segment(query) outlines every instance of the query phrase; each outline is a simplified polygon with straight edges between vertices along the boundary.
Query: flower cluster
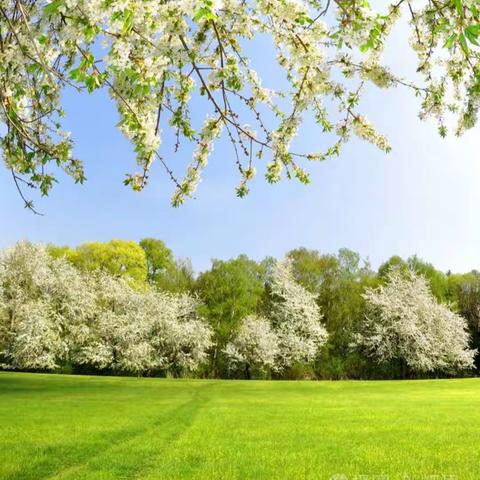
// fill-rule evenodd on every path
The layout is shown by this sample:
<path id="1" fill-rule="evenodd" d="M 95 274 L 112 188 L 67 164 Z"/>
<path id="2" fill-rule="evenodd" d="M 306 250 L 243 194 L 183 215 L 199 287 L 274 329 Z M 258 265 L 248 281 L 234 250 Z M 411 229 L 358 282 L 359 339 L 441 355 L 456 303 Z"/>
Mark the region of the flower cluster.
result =
<path id="1" fill-rule="evenodd" d="M 241 366 L 260 371 L 276 370 L 279 351 L 278 339 L 276 334 L 273 330 L 269 321 L 265 318 L 249 315 L 243 320 L 238 332 L 232 340 L 225 346 L 224 352 L 229 360 L 231 369 L 237 369 Z"/>
<path id="2" fill-rule="evenodd" d="M 323 160 L 338 153 L 351 132 L 387 151 L 387 142 L 358 111 L 361 88 L 367 82 L 382 88 L 403 85 L 422 97 L 421 118 L 432 116 L 439 121 L 441 135 L 446 134 L 446 113 L 458 114 L 458 135 L 476 124 L 480 102 L 479 50 L 480 38 L 478 1 L 427 0 L 418 4 L 404 0 L 387 5 L 384 11 L 376 12 L 368 2 L 305 0 L 202 0 L 198 1 L 62 0 L 0 0 L 0 122 L 7 126 L 0 136 L 4 159 L 23 197 L 22 185 L 39 188 L 45 196 L 57 178 L 48 166 L 57 165 L 79 182 L 85 180 L 82 164 L 72 156 L 72 141 L 62 127 L 61 93 L 66 86 L 89 92 L 106 87 L 120 114 L 119 128 L 134 146 L 140 171 L 128 175 L 124 183 L 139 191 L 147 183 L 150 168 L 157 159 L 176 186 L 172 204 L 177 205 L 193 194 L 215 142 L 223 133 L 232 143 L 232 158 L 241 178 L 236 194 L 244 196 L 255 171 L 253 161 L 267 157 L 266 179 L 276 183 L 284 173 L 305 183 L 310 180 L 300 161 Z M 399 78 L 381 64 L 381 54 L 393 24 L 404 14 L 410 17 L 412 46 L 418 56 L 418 71 L 424 76 L 424 85 L 417 86 Z M 248 51 L 266 36 L 271 38 L 279 66 L 285 71 L 286 81 L 278 92 L 264 86 L 259 72 L 252 69 Z M 324 152 L 294 152 L 291 147 L 305 117 L 310 111 L 329 141 L 335 131 L 339 136 Z M 193 146 L 193 159 L 183 180 L 179 180 L 161 152 L 162 135 L 166 128 L 174 129 L 177 151 L 183 141 Z M 190 113 L 191 101 L 201 96 L 208 102 L 203 127 Z M 34 208 L 25 197 L 26 206 Z"/>

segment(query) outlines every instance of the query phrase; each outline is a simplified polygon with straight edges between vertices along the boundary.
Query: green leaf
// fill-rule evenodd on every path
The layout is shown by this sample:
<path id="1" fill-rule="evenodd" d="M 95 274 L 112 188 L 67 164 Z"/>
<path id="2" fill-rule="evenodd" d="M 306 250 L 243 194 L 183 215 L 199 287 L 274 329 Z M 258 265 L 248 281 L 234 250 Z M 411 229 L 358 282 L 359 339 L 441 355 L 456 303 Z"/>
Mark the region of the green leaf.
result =
<path id="1" fill-rule="evenodd" d="M 72 80 L 77 81 L 82 81 L 84 77 L 84 73 L 82 69 L 80 67 L 78 68 L 72 69 L 69 74 L 69 78 Z"/>
<path id="2" fill-rule="evenodd" d="M 129 33 L 132 30 L 133 26 L 133 13 L 132 11 L 127 9 L 123 13 L 123 22 L 122 33 L 125 34 Z"/>
<path id="3" fill-rule="evenodd" d="M 313 19 L 308 16 L 305 12 L 302 12 L 295 20 L 295 22 L 301 25 L 309 24 L 313 23 Z"/>
<path id="4" fill-rule="evenodd" d="M 88 92 L 91 93 L 100 85 L 99 81 L 98 76 L 94 75 L 88 75 L 85 79 L 85 84 L 87 87 Z"/>
<path id="5" fill-rule="evenodd" d="M 364 53 L 373 48 L 374 47 L 374 43 L 372 40 L 372 38 L 370 38 L 367 42 L 361 45 L 360 46 L 359 48 L 362 53 Z"/>
<path id="6" fill-rule="evenodd" d="M 479 40 L 480 32 L 480 25 L 472 25 L 465 28 L 464 33 L 465 37 L 473 44 L 477 46 L 480 46 Z"/>
<path id="7" fill-rule="evenodd" d="M 85 40 L 88 42 L 92 42 L 98 32 L 98 28 L 96 26 L 92 25 L 87 25 L 84 30 Z"/>
<path id="8" fill-rule="evenodd" d="M 193 19 L 193 20 L 197 22 L 204 19 L 207 20 L 212 20 L 216 19 L 214 13 L 210 9 L 206 7 L 201 7 L 197 12 Z"/>
<path id="9" fill-rule="evenodd" d="M 48 4 L 43 8 L 43 12 L 47 15 L 49 15 L 57 13 L 60 7 L 64 5 L 65 5 L 66 0 L 53 0 L 52 2 Z"/>
<path id="10" fill-rule="evenodd" d="M 197 11 L 193 19 L 196 23 L 197 22 L 201 20 L 215 20 L 216 18 L 215 11 L 214 13 L 213 6 L 213 1 L 211 0 L 203 0 L 202 5 Z"/>
<path id="11" fill-rule="evenodd" d="M 467 55 L 469 54 L 469 49 L 468 44 L 466 40 L 466 38 L 464 34 L 460 34 L 458 38 L 460 43 L 460 45 L 464 53 Z"/>
<path id="12" fill-rule="evenodd" d="M 451 49 L 454 45 L 457 39 L 457 35 L 456 34 L 452 34 L 446 41 L 444 45 L 444 48 Z"/>
<path id="13" fill-rule="evenodd" d="M 461 0 L 453 0 L 452 2 L 456 9 L 459 15 L 464 16 L 463 5 L 463 1 Z"/>
<path id="14" fill-rule="evenodd" d="M 81 62 L 80 67 L 85 70 L 93 65 L 95 61 L 95 57 L 89 52 L 87 52 Z"/>

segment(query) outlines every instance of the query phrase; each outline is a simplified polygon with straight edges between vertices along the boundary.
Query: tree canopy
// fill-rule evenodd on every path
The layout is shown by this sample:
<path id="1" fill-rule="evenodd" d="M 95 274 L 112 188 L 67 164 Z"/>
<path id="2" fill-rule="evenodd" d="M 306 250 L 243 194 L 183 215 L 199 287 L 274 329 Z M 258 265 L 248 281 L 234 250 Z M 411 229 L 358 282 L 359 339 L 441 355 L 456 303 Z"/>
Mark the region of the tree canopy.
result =
<path id="1" fill-rule="evenodd" d="M 73 142 L 62 126 L 62 93 L 67 87 L 86 92 L 106 88 L 120 113 L 119 128 L 135 148 L 139 171 L 128 174 L 124 183 L 139 191 L 146 185 L 153 162 L 159 162 L 174 185 L 172 203 L 177 206 L 193 195 L 217 139 L 222 135 L 232 143 L 232 164 L 239 172 L 237 195 L 245 196 L 260 160 L 265 159 L 267 182 L 278 182 L 283 174 L 309 182 L 305 161 L 318 161 L 336 155 L 352 134 L 389 152 L 388 140 L 364 117 L 358 102 L 367 83 L 382 88 L 401 86 L 421 98 L 420 118 L 433 117 L 438 122 L 440 135 L 447 135 L 447 114 L 457 115 L 456 135 L 476 125 L 480 95 L 480 14 L 477 0 L 439 0 L 382 2 L 379 12 L 366 0 L 229 0 L 169 1 L 147 0 L 140 2 L 73 0 L 0 0 L 0 77 L 2 82 L 0 120 L 4 126 L 0 138 L 4 160 L 28 208 L 34 208 L 23 187 L 36 187 L 45 196 L 57 180 L 57 166 L 79 183 L 85 180 L 83 163 L 72 155 Z M 408 19 L 411 33 L 410 44 L 417 57 L 417 70 L 423 78 L 418 85 L 399 77 L 382 63 L 381 54 L 393 25 L 403 16 Z M 285 73 L 285 88 L 262 84 L 262 72 L 253 69 L 248 47 L 262 38 L 270 38 L 274 49 L 266 53 Z M 311 113 L 330 145 L 323 151 L 295 152 L 291 146 L 307 113 Z M 184 142 L 193 147 L 192 160 L 183 177 L 178 177 L 161 146 L 165 130 L 174 130 L 176 152 Z M 203 96 L 203 122 L 196 123 L 191 116 L 192 102 Z"/>
<path id="2" fill-rule="evenodd" d="M 64 257 L 81 270 L 88 271 L 103 270 L 113 275 L 127 278 L 131 283 L 141 289 L 146 283 L 148 275 L 147 266 L 147 260 L 145 252 L 140 245 L 133 241 L 128 241 L 115 239 L 108 242 L 85 242 L 76 248 L 49 246 L 50 253 L 55 257 Z"/>
<path id="3" fill-rule="evenodd" d="M 243 318 L 258 311 L 264 291 L 264 271 L 261 265 L 244 255 L 227 261 L 213 259 L 211 269 L 199 275 L 196 284 L 196 290 L 204 303 L 203 312 L 205 316 L 209 321 L 214 331 L 216 348 L 212 356 L 212 362 L 217 370 L 223 368 L 222 350 L 227 343 L 232 333 L 238 329 Z"/>

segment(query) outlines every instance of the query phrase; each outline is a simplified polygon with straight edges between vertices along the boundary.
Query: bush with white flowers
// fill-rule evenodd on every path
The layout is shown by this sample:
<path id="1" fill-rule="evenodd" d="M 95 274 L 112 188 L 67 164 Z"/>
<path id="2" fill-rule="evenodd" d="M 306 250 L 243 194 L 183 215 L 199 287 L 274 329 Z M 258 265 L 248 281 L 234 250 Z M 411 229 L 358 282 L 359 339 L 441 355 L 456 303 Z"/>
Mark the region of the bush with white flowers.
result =
<path id="1" fill-rule="evenodd" d="M 253 369 L 262 372 L 266 372 L 277 369 L 277 358 L 279 353 L 278 338 L 270 323 L 266 318 L 250 315 L 243 319 L 239 330 L 232 340 L 227 345 L 224 352 L 229 360 L 232 369 L 243 369 L 248 377 Z"/>
<path id="2" fill-rule="evenodd" d="M 366 354 L 379 362 L 386 362 L 397 359 L 404 362 L 410 370 L 421 372 L 444 371 L 472 368 L 475 351 L 469 348 L 469 338 L 465 319 L 450 310 L 447 305 L 440 304 L 433 296 L 424 277 L 417 275 L 412 271 L 402 271 L 397 269 L 391 271 L 388 275 L 386 284 L 374 289 L 368 289 L 364 295 L 369 310 L 362 328 L 362 333 L 358 335 L 357 343 Z"/>

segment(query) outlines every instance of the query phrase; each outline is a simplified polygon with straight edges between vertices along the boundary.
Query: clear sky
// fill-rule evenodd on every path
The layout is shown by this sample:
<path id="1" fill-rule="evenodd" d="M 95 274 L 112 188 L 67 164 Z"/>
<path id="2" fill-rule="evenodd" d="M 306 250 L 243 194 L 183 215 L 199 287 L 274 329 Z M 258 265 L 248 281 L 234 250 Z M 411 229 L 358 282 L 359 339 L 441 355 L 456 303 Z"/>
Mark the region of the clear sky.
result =
<path id="1" fill-rule="evenodd" d="M 134 193 L 122 185 L 124 174 L 134 170 L 134 158 L 131 148 L 114 126 L 117 120 L 115 106 L 101 92 L 88 96 L 67 95 L 67 128 L 71 130 L 76 144 L 75 155 L 85 161 L 88 182 L 81 187 L 66 179 L 52 191 L 50 197 L 39 201 L 36 205 L 45 215 L 40 218 L 25 210 L 7 170 L 0 168 L 0 247 L 11 245 L 20 239 L 74 245 L 90 240 L 106 241 L 113 238 L 138 240 L 148 236 L 162 238 L 178 257 L 190 257 L 197 271 L 208 268 L 211 258 L 229 258 L 244 252 L 257 260 L 269 255 L 280 257 L 291 248 L 303 246 L 327 253 L 346 247 L 356 250 L 376 267 L 393 254 L 407 256 L 415 253 L 444 270 L 465 271 L 480 267 L 480 125 L 461 138 L 440 139 L 434 121 L 420 122 L 417 118 L 418 102 L 409 91 L 398 88 L 387 92 L 371 86 L 360 105 L 379 129 L 389 137 L 394 151 L 386 155 L 370 145 L 354 139 L 346 147 L 340 157 L 308 166 L 312 176 L 312 184 L 305 187 L 292 180 L 271 186 L 260 175 L 253 184 L 251 194 L 245 199 L 236 199 L 234 188 L 238 181 L 229 145 L 223 140 L 217 145 L 195 199 L 176 209 L 170 207 L 169 200 L 173 187 L 165 177 L 159 164 L 155 165 L 150 184 L 143 193 Z M 392 38 L 393 46 L 387 53 L 388 62 L 397 72 L 410 77 L 415 70 L 401 26 Z M 306 123 L 296 144 L 307 150 L 320 151 L 324 141 L 318 126 Z M 168 154 L 166 158 L 174 165 L 185 163 L 185 158 Z M 261 61 L 268 66 L 266 52 L 259 52 Z"/>

